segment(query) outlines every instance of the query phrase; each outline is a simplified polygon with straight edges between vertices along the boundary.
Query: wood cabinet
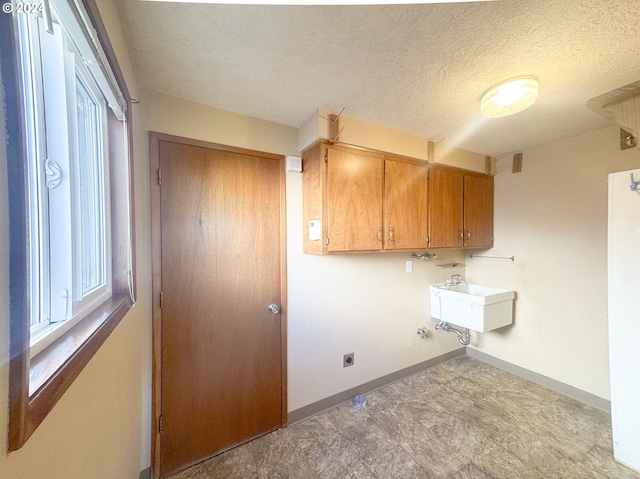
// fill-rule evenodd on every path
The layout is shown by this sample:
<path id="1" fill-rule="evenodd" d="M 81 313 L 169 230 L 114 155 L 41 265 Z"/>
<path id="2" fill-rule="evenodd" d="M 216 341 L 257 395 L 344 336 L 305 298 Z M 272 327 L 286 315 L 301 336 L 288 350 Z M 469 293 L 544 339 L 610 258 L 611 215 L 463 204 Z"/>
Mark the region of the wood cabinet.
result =
<path id="1" fill-rule="evenodd" d="M 437 165 L 430 168 L 429 175 L 429 248 L 489 248 L 493 246 L 493 176 L 451 168 Z"/>
<path id="2" fill-rule="evenodd" d="M 382 248 L 382 211 L 384 164 L 383 159 L 368 154 L 335 147 L 326 147 L 325 156 L 327 195 L 327 231 L 324 237 L 328 251 L 338 252 L 349 251 L 374 251 Z"/>
<path id="3" fill-rule="evenodd" d="M 318 254 L 353 252 L 366 252 L 426 248 L 427 230 L 427 164 L 421 161 L 401 158 L 369 151 L 324 143 L 320 143 L 303 153 L 303 249 L 305 253 Z"/>
<path id="4" fill-rule="evenodd" d="M 464 219 L 463 223 L 465 232 L 464 245 L 465 248 L 489 248 L 493 247 L 494 178 L 489 175 L 470 175 L 466 174 L 464 177 Z"/>
<path id="5" fill-rule="evenodd" d="M 479 173 L 376 152 L 363 149 L 320 142 L 303 153 L 303 252 L 310 254 L 320 254 L 449 248 L 489 248 L 493 246 L 493 176 Z"/>
<path id="6" fill-rule="evenodd" d="M 462 172 L 436 167 L 432 167 L 429 172 L 429 216 L 428 239 L 429 248 L 454 247 L 464 247 L 463 214 L 463 193 L 464 177 Z"/>
<path id="7" fill-rule="evenodd" d="M 428 196 L 427 163 L 398 159 L 385 158 L 384 205 L 384 250 L 401 250 L 426 248 L 427 244 L 428 227 L 427 216 L 428 212 L 427 208 Z"/>

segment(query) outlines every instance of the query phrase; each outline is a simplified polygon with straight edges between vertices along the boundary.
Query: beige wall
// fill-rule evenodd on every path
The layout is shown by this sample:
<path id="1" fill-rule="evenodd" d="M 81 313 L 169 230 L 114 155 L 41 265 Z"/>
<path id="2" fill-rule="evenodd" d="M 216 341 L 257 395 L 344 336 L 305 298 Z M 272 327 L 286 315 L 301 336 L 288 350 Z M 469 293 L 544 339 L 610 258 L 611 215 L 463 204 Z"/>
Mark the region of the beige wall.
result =
<path id="1" fill-rule="evenodd" d="M 138 301 L 134 309 L 126 316 L 51 412 L 22 448 L 12 453 L 6 453 L 7 421 L 9 322 L 8 299 L 8 257 L 6 161 L 4 148 L 0 149 L 0 245 L 0 320 L 0 477 L 15 479 L 63 479 L 110 478 L 117 479 L 138 478 L 141 468 L 148 463 L 148 426 L 142 419 L 148 413 L 145 396 L 149 396 L 145 385 L 143 371 L 149 368 L 147 356 L 140 346 L 148 344 L 150 311 L 148 297 L 149 286 L 148 231 L 148 187 L 144 188 L 139 172 L 146 178 L 147 166 L 141 163 L 140 148 L 136 135 L 135 142 L 136 194 Z M 121 34 L 112 0 L 98 1 L 128 85 L 133 95 L 137 95 L 136 83 Z M 138 124 L 138 115 L 134 110 L 134 125 Z"/>
<path id="2" fill-rule="evenodd" d="M 607 173 L 639 167 L 640 158 L 639 148 L 619 151 L 619 128 L 613 127 L 524 151 L 522 173 L 512 174 L 511 169 L 512 156 L 498 160 L 495 182 L 495 247 L 488 254 L 502 256 L 515 256 L 515 262 L 477 259 L 467 261 L 466 274 L 469 281 L 514 289 L 517 293 L 515 325 L 496 331 L 473 337 L 472 347 L 509 362 L 606 399 L 609 395 L 607 318 Z"/>
<path id="3" fill-rule="evenodd" d="M 426 326 L 432 330 L 433 323 L 429 317 L 428 284 L 448 277 L 453 271 L 440 269 L 435 263 L 450 261 L 462 261 L 461 252 L 443 252 L 436 261 L 414 262 L 414 273 L 405 273 L 405 262 L 411 259 L 408 253 L 352 255 L 336 257 L 316 257 L 302 254 L 302 204 L 301 173 L 288 173 L 286 179 L 287 208 L 288 284 L 288 318 L 289 410 L 293 410 L 368 381 L 450 351 L 459 346 L 453 335 L 436 334 L 436 339 L 420 340 L 416 333 L 418 327 Z M 224 144 L 287 155 L 298 155 L 298 129 L 244 116 L 151 91 L 142 90 L 141 104 L 143 136 L 150 130 Z M 356 352 L 356 365 L 347 369 L 342 368 L 342 354 Z"/>
<path id="4" fill-rule="evenodd" d="M 344 144 L 359 147 L 363 147 L 413 158 L 481 172 L 485 172 L 485 155 L 450 146 L 441 142 L 435 142 L 433 158 L 429 158 L 429 140 L 427 139 L 363 121 L 342 114 L 339 118 L 339 141 Z M 320 139 L 330 140 L 331 112 L 323 109 L 318 109 L 298 128 L 298 145 L 301 152 Z"/>
<path id="5" fill-rule="evenodd" d="M 298 155 L 297 140 L 298 132 L 295 128 L 247 116 L 141 88 L 140 108 L 142 117 L 143 140 L 146 154 L 148 158 L 148 132 L 153 131 L 232 146 L 285 155 Z"/>
<path id="6" fill-rule="evenodd" d="M 302 204 L 301 175 L 289 173 L 287 177 L 288 265 L 289 407 L 291 411 L 377 378 L 435 357 L 461 347 L 454 335 L 434 330 L 430 313 L 429 283 L 445 281 L 452 273 L 463 273 L 463 267 L 441 269 L 438 264 L 450 262 L 464 262 L 462 251 L 441 251 L 435 260 L 413 261 L 413 273 L 405 273 L 405 262 L 411 260 L 411 252 L 396 253 L 318 256 L 302 254 Z M 355 352 L 355 366 L 347 368 L 342 367 L 343 353 Z M 418 338 L 417 329 L 424 326 L 429 329 L 433 336 L 425 340 Z"/>

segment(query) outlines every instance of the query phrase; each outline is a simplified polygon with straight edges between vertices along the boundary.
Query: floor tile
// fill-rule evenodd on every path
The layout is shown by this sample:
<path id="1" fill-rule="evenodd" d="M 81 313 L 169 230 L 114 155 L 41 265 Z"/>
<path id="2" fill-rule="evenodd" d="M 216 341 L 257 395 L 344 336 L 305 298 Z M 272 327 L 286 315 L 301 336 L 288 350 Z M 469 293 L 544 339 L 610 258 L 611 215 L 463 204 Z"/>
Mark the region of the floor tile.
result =
<path id="1" fill-rule="evenodd" d="M 391 435 L 387 434 L 386 431 L 373 421 L 369 421 L 365 423 L 358 423 L 342 431 L 341 435 L 355 446 L 357 456 L 366 464 L 371 461 L 373 461 L 377 458 L 383 456 L 390 450 L 398 447 L 398 445 Z"/>
<path id="2" fill-rule="evenodd" d="M 329 418 L 327 414 L 319 414 L 306 419 L 305 421 L 294 424 L 290 426 L 286 429 L 291 441 L 295 443 L 299 447 L 303 449 L 319 442 L 323 442 L 336 435 L 338 431 L 334 424 Z"/>
<path id="3" fill-rule="evenodd" d="M 248 448 L 240 447 L 234 449 L 172 476 L 171 479 L 199 479 L 203 478 L 212 479 L 245 479 L 248 477 L 258 477 L 257 468 L 253 457 Z"/>
<path id="4" fill-rule="evenodd" d="M 640 478 L 640 474 L 616 461 L 615 460 L 612 452 L 599 446 L 594 446 L 589 452 L 584 463 L 589 469 L 596 472 L 604 477 L 619 479 L 636 479 Z"/>
<path id="5" fill-rule="evenodd" d="M 358 409 L 349 401 L 175 474 L 171 479 L 440 479 L 640 479 L 640 474 L 616 462 L 613 458 L 610 419 L 608 414 L 467 356 L 460 356 L 367 394 L 366 406 Z"/>
<path id="6" fill-rule="evenodd" d="M 257 477 L 267 479 L 275 478 L 286 479 L 307 478 L 311 479 L 317 476 L 302 448 L 301 448 L 290 440 L 291 437 L 286 430 L 281 430 L 254 440 L 246 445 L 246 449 L 252 454 L 257 472 Z"/>
<path id="7" fill-rule="evenodd" d="M 497 479 L 540 479 L 540 473 L 529 464 L 521 461 L 516 457 L 501 446 L 493 443 L 489 442 L 486 448 L 473 458 L 473 462 L 493 477 Z"/>
<path id="8" fill-rule="evenodd" d="M 372 471 L 373 477 L 378 478 L 426 479 L 430 479 L 434 476 L 429 475 L 416 461 L 414 458 L 401 447 L 397 447 L 387 451 L 383 454 L 370 460 L 367 464 L 368 468 Z"/>
<path id="9" fill-rule="evenodd" d="M 461 469 L 446 479 L 495 479 L 494 477 L 484 471 L 479 467 L 472 463 L 469 463 Z"/>
<path id="10" fill-rule="evenodd" d="M 344 476 L 352 469 L 363 465 L 357 456 L 356 445 L 350 442 L 348 438 L 339 434 L 327 443 L 320 442 L 305 449 L 304 452 L 308 459 L 309 464 L 320 478 L 335 478 Z"/>
<path id="11" fill-rule="evenodd" d="M 401 444 L 403 449 L 408 452 L 421 467 L 428 472 L 428 477 L 436 479 L 443 479 L 460 469 L 469 462 L 469 459 L 444 441 L 429 429 L 418 436 L 407 438 Z"/>
<path id="12" fill-rule="evenodd" d="M 469 460 L 481 453 L 485 449 L 490 441 L 490 438 L 478 427 L 463 418 L 455 416 L 451 416 L 444 421 L 430 428 L 430 432 L 437 436 L 463 457 Z"/>
<path id="13" fill-rule="evenodd" d="M 450 388 L 464 395 L 470 400 L 474 402 L 480 400 L 488 395 L 494 394 L 495 390 L 493 386 L 487 384 L 486 382 L 480 381 L 476 378 L 461 376 L 445 384 Z"/>
<path id="14" fill-rule="evenodd" d="M 326 417 L 331 421 L 338 431 L 339 430 L 344 429 L 359 422 L 364 422 L 369 418 L 368 407 L 357 408 L 353 406 L 353 404 L 349 402 L 335 407 L 325 413 Z"/>

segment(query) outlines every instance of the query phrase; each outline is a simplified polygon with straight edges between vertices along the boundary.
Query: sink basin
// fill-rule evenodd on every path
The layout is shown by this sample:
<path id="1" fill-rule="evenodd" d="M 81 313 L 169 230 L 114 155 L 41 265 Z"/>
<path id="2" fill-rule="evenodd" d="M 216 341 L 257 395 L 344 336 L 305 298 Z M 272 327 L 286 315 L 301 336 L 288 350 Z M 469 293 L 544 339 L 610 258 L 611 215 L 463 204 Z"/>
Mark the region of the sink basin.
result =
<path id="1" fill-rule="evenodd" d="M 511 324 L 513 320 L 513 303 L 515 291 L 470 283 L 462 283 L 455 285 L 448 285 L 444 283 L 430 285 L 431 303 L 431 316 L 451 324 L 479 332 L 485 332 Z"/>

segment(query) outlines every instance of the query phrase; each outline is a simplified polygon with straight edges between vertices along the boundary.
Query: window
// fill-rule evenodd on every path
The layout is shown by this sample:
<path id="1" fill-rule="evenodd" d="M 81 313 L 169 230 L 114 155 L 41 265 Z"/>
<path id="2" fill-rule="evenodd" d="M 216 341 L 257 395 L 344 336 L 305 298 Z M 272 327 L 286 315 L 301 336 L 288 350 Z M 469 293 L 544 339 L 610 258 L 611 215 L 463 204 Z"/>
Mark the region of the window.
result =
<path id="1" fill-rule="evenodd" d="M 6 124 L 18 130 L 5 132 L 9 176 L 11 263 L 10 279 L 11 311 L 10 450 L 20 447 L 134 302 L 129 153 L 129 123 L 127 119 L 127 93 L 93 0 L 45 0 L 34 13 L 18 12 L 0 17 L 2 31 L 13 31 L 13 44 L 1 44 L 3 87 L 8 99 Z"/>
<path id="2" fill-rule="evenodd" d="M 30 140 L 33 144 L 27 157 L 30 180 L 29 211 L 31 291 L 31 356 L 36 355 L 111 295 L 109 223 L 108 142 L 106 125 L 107 105 L 105 97 L 84 62 L 68 31 L 59 22 L 53 24 L 53 34 L 47 33 L 43 18 L 33 15 L 20 15 L 19 26 L 24 94 L 24 117 L 32 134 Z M 57 15 L 54 9 L 51 16 L 57 21 Z"/>

